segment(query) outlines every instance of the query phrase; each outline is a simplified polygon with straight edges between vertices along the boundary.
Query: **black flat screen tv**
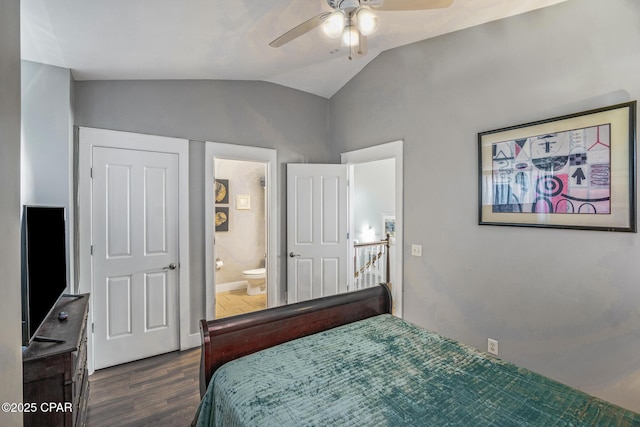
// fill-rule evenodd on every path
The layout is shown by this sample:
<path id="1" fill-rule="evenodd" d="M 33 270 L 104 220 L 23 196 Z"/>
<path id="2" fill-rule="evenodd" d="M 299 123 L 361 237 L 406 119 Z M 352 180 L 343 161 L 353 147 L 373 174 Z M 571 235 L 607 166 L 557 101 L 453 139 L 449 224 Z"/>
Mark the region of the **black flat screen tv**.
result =
<path id="1" fill-rule="evenodd" d="M 24 206 L 22 224 L 22 308 L 23 346 L 28 346 L 36 336 L 41 325 L 53 308 L 67 287 L 66 217 L 65 208 L 48 206 Z"/>

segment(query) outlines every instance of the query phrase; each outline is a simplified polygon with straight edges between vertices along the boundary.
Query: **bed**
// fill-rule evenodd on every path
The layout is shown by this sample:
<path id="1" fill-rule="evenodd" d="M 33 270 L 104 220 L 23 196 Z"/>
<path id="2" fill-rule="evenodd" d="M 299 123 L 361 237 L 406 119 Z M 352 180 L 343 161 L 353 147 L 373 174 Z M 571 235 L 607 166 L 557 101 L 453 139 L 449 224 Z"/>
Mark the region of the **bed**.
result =
<path id="1" fill-rule="evenodd" d="M 201 390 L 202 399 L 193 426 L 393 426 L 490 425 L 503 426 L 526 425 L 555 426 L 640 426 L 640 415 L 624 409 L 409 323 L 391 315 L 391 297 L 388 287 L 382 286 L 213 321 L 202 321 Z"/>

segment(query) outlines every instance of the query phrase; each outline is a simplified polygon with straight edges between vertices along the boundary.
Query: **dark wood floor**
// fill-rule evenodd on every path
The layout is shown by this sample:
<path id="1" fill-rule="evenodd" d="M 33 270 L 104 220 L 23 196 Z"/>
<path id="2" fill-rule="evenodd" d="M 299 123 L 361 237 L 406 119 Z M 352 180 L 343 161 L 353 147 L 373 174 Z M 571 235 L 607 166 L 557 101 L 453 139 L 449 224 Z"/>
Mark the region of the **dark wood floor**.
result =
<path id="1" fill-rule="evenodd" d="M 115 426 L 122 427 L 155 426 L 189 426 L 193 418 L 199 403 L 199 372 L 200 348 L 181 352 L 175 352 L 117 366 L 97 371 L 90 377 L 90 388 L 87 427 Z"/>

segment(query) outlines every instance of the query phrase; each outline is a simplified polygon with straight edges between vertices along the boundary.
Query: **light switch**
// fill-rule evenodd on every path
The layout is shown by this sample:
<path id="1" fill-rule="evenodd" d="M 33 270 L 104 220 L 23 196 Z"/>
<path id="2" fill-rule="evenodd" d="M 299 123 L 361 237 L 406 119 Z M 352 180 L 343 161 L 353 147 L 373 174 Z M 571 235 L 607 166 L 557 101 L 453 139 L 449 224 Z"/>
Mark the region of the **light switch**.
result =
<path id="1" fill-rule="evenodd" d="M 411 255 L 414 256 L 421 257 L 422 255 L 422 245 L 420 245 L 412 244 L 411 249 Z"/>

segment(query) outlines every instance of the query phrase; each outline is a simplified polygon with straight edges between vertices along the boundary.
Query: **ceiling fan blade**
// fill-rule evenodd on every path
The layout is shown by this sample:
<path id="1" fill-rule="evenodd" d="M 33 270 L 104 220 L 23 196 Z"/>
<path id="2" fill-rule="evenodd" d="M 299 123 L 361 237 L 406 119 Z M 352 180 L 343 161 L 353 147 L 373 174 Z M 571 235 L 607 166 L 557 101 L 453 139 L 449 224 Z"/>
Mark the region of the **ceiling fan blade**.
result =
<path id="1" fill-rule="evenodd" d="M 453 0 L 384 0 L 381 5 L 379 0 L 361 0 L 361 4 L 370 4 L 372 8 L 376 10 L 389 11 L 416 10 L 447 8 L 453 3 Z"/>
<path id="2" fill-rule="evenodd" d="M 269 43 L 269 45 L 276 48 L 281 46 L 291 41 L 317 27 L 322 24 L 327 17 L 332 13 L 330 12 L 324 12 L 320 14 L 315 16 L 295 27 Z"/>

